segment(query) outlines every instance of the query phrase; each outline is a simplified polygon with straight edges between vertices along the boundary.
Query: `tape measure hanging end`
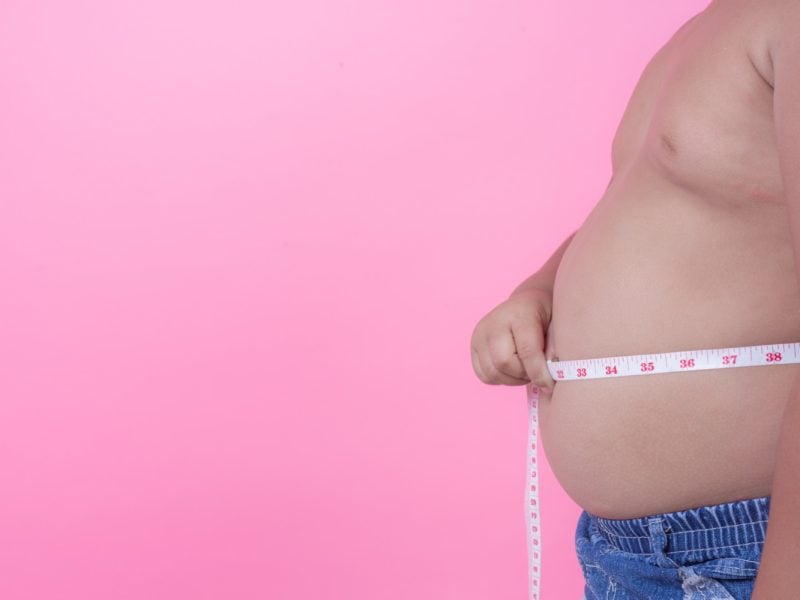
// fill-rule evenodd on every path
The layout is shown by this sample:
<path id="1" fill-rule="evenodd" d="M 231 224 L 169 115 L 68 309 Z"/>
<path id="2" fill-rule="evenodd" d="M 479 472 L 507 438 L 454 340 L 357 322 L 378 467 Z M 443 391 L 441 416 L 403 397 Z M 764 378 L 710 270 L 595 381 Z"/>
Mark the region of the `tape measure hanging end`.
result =
<path id="1" fill-rule="evenodd" d="M 526 385 L 528 408 L 528 428 L 527 471 L 525 497 L 525 517 L 527 536 L 529 586 L 529 600 L 541 600 L 540 590 L 541 568 L 541 529 L 539 496 L 538 491 L 539 486 L 538 467 L 538 445 L 537 441 L 539 388 L 530 383 Z"/>

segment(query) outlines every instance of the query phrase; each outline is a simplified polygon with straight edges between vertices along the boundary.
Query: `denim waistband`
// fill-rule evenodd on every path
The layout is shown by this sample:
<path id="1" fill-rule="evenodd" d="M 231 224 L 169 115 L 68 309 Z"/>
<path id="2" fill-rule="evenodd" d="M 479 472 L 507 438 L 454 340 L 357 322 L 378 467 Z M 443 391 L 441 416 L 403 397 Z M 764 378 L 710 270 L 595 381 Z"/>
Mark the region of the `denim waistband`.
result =
<path id="1" fill-rule="evenodd" d="M 660 521 L 669 539 L 670 553 L 712 548 L 720 548 L 765 542 L 770 502 L 770 495 L 748 499 L 629 519 L 609 519 L 590 514 L 591 519 L 595 522 L 610 544 L 623 552 L 649 554 L 655 551 L 651 544 L 650 523 L 654 520 Z"/>

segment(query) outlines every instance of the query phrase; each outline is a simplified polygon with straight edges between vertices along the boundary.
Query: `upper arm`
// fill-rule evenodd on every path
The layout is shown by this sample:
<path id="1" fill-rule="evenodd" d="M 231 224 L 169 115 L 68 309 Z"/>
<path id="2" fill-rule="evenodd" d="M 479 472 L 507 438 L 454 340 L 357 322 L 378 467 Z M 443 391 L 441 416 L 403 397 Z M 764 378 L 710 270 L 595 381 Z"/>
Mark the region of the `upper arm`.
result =
<path id="1" fill-rule="evenodd" d="M 776 141 L 785 199 L 793 244 L 796 269 L 800 281 L 800 6 L 795 2 L 783 2 L 785 14 L 771 41 L 769 50 L 774 72 L 773 109 Z"/>

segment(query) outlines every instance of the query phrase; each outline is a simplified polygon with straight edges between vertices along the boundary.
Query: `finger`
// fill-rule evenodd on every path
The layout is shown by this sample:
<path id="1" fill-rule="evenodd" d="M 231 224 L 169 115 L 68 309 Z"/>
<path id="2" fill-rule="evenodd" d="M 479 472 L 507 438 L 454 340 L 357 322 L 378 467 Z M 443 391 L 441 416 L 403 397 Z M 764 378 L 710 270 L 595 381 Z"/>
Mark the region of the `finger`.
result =
<path id="1" fill-rule="evenodd" d="M 477 349 L 473 346 L 471 346 L 471 357 L 473 369 L 477 376 L 482 382 L 487 383 L 486 377 L 480 364 L 479 355 Z"/>
<path id="2" fill-rule="evenodd" d="M 512 336 L 507 332 L 489 337 L 484 345 L 484 350 L 479 353 L 483 370 L 493 381 L 507 385 L 524 385 L 530 381 L 514 352 L 514 345 Z"/>
<path id="3" fill-rule="evenodd" d="M 516 353 L 516 349 L 514 339 L 509 329 L 505 329 L 500 332 L 495 334 L 487 340 L 488 352 L 495 369 L 500 373 L 516 380 L 528 382 L 530 381 L 526 373 L 524 366 Z"/>
<path id="4" fill-rule="evenodd" d="M 538 320 L 517 325 L 510 330 L 515 344 L 517 355 L 524 368 L 528 378 L 545 393 L 549 393 L 555 384 L 547 368 L 544 350 L 544 332 Z"/>

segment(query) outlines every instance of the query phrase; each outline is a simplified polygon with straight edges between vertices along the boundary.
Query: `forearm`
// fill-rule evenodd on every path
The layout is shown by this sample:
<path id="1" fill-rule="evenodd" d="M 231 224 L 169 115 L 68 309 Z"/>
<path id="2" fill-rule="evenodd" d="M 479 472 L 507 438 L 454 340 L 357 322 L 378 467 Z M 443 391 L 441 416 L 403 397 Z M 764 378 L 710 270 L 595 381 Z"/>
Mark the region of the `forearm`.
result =
<path id="1" fill-rule="evenodd" d="M 564 253 L 577 232 L 577 229 L 565 240 L 539 270 L 519 284 L 512 292 L 509 296 L 512 296 L 519 292 L 531 289 L 539 289 L 544 290 L 552 294 L 555 277 L 557 271 Z"/>
<path id="2" fill-rule="evenodd" d="M 800 381 L 799 377 L 784 409 L 777 447 L 771 497 L 769 520 L 759 568 L 752 596 L 752 600 L 778 600 L 797 597 L 797 592 L 800 587 L 800 573 L 797 568 L 800 557 L 800 516 L 797 511 L 800 503 L 800 425 Z"/>

